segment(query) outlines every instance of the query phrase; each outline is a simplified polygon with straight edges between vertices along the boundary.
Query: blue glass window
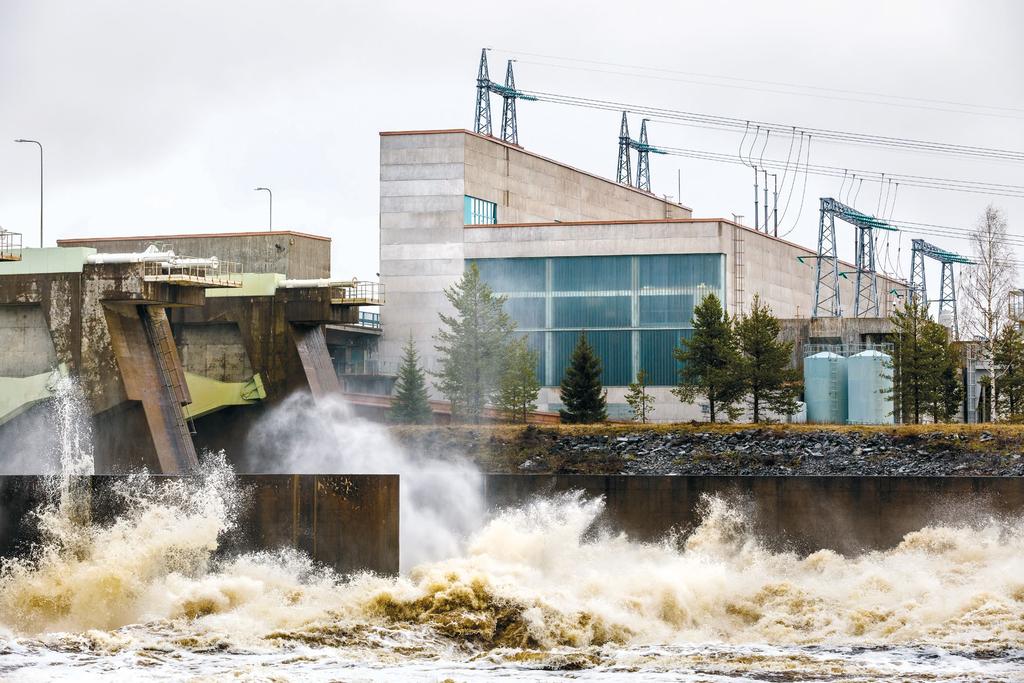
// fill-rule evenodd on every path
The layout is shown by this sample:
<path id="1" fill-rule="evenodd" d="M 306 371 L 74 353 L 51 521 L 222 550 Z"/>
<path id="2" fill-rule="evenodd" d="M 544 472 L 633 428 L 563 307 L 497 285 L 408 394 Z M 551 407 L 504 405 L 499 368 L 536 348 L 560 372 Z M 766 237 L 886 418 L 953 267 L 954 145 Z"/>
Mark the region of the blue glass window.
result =
<path id="1" fill-rule="evenodd" d="M 497 210 L 496 203 L 466 195 L 464 198 L 464 223 L 467 225 L 476 225 L 497 224 Z"/>
<path id="2" fill-rule="evenodd" d="M 723 254 L 682 254 L 670 255 L 600 256 L 496 259 L 475 260 L 482 277 L 497 294 L 507 296 L 506 310 L 540 356 L 537 375 L 547 387 L 559 385 L 580 332 L 584 330 L 603 362 L 603 382 L 609 386 L 625 386 L 641 368 L 647 371 L 652 385 L 669 386 L 676 384 L 679 365 L 672 355 L 681 338 L 691 335 L 693 307 L 706 295 L 713 292 L 725 301 L 725 260 Z"/>

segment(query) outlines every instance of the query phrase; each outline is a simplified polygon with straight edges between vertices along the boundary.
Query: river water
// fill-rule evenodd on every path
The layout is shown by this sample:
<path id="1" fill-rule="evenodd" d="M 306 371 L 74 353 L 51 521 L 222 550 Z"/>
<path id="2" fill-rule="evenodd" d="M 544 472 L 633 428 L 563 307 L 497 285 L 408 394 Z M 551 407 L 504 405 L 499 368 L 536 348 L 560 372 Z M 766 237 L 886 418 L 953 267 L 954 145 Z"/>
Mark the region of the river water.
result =
<path id="1" fill-rule="evenodd" d="M 231 533 L 241 496 L 225 457 L 208 455 L 198 479 L 157 483 L 141 474 L 118 485 L 123 513 L 105 526 L 88 521 L 66 476 L 54 476 L 52 502 L 36 512 L 43 539 L 31 557 L 5 560 L 0 575 L 0 676 L 5 680 L 383 681 L 820 681 L 1024 681 L 1024 522 L 976 518 L 962 525 L 921 528 L 890 550 L 847 558 L 826 550 L 804 556 L 769 550 L 753 535 L 742 507 L 708 498 L 700 525 L 690 533 L 651 544 L 638 543 L 598 524 L 604 502 L 569 493 L 493 514 L 454 551 L 420 562 L 397 577 L 334 575 L 293 551 L 224 557 L 216 553 L 219 541 Z M 64 472 L 89 473 L 92 457 L 77 438 L 71 438 L 62 457 Z"/>

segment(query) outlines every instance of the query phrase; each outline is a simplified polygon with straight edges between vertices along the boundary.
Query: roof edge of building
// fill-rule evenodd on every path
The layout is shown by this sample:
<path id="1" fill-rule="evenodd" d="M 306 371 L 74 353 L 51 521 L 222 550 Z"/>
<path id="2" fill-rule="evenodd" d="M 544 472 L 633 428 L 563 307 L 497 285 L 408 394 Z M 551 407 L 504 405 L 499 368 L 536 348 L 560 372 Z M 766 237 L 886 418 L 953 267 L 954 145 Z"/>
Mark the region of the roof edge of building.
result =
<path id="1" fill-rule="evenodd" d="M 598 175 L 528 150 L 522 146 L 510 143 L 492 136 L 483 135 L 466 129 L 433 129 L 429 130 L 387 131 L 379 131 L 379 137 L 414 135 L 466 134 L 525 154 L 590 177 L 637 193 L 642 195 L 692 212 L 692 208 L 677 202 L 672 202 L 657 195 L 628 185 L 624 185 Z"/>
<path id="2" fill-rule="evenodd" d="M 567 221 L 559 222 L 555 221 L 497 224 L 482 224 L 464 225 L 464 229 L 505 229 L 543 227 L 564 227 L 614 225 L 662 224 L 724 223 L 744 230 L 755 235 L 782 243 L 793 248 L 806 252 L 809 256 L 816 256 L 816 252 L 810 248 L 773 235 L 756 230 L 750 227 L 725 218 L 705 217 L 707 218 L 679 218 L 645 219 Z M 879 276 L 893 283 L 906 284 L 906 280 L 879 272 Z M 853 264 L 840 260 L 840 264 L 846 267 L 855 268 Z"/>
<path id="3" fill-rule="evenodd" d="M 57 240 L 57 246 L 71 246 L 84 243 L 101 242 L 110 242 L 136 240 L 149 240 L 158 241 L 164 239 L 184 239 L 191 238 L 195 239 L 256 236 L 279 234 L 302 237 L 330 242 L 332 238 L 324 236 L 290 230 L 277 230 L 273 231 L 255 231 L 169 234 L 147 235 L 135 235 L 104 237 L 94 237 L 66 238 Z"/>

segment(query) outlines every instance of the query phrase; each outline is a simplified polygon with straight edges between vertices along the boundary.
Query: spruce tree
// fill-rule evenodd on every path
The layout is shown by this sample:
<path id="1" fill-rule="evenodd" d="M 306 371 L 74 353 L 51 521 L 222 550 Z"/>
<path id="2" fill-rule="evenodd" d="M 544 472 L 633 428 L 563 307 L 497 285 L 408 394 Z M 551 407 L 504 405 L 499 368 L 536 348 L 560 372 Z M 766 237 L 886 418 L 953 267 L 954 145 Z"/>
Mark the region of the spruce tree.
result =
<path id="1" fill-rule="evenodd" d="M 690 339 L 681 339 L 681 346 L 675 349 L 673 357 L 683 365 L 679 371 L 679 384 L 671 391 L 684 402 L 691 402 L 700 394 L 708 401 L 711 422 L 716 422 L 719 412 L 725 412 L 731 419 L 735 414 L 735 405 L 742 394 L 742 388 L 737 376 L 738 355 L 730 317 L 715 294 L 708 294 L 694 310 L 693 319 L 693 333 Z"/>
<path id="2" fill-rule="evenodd" d="M 891 335 L 893 347 L 892 361 L 894 405 L 903 423 L 921 423 L 924 417 L 929 416 L 936 422 L 947 421 L 955 418 L 959 411 L 963 388 L 960 379 L 960 353 L 950 339 L 949 330 L 929 317 L 927 306 L 909 301 L 901 308 L 894 312 L 890 318 L 894 329 Z"/>
<path id="3" fill-rule="evenodd" d="M 997 385 L 996 408 L 999 414 L 1005 419 L 1015 422 L 1024 421 L 1024 332 L 1015 324 L 1008 324 L 1003 327 L 996 340 L 994 347 L 994 364 L 1000 380 Z"/>
<path id="4" fill-rule="evenodd" d="M 637 374 L 635 382 L 629 384 L 627 393 L 625 399 L 631 410 L 635 420 L 642 423 L 646 423 L 650 414 L 654 411 L 654 397 L 646 392 L 648 375 L 645 370 L 641 369 Z"/>
<path id="5" fill-rule="evenodd" d="M 799 372 L 791 366 L 793 343 L 779 341 L 781 326 L 768 305 L 762 303 L 759 296 L 755 295 L 749 313 L 741 316 L 734 327 L 740 359 L 736 369 L 740 389 L 752 411 L 752 418 L 755 423 L 760 422 L 766 409 L 778 414 L 791 415 L 796 412 L 800 385 Z"/>
<path id="6" fill-rule="evenodd" d="M 459 282 L 444 290 L 444 294 L 455 310 L 455 315 L 439 314 L 443 327 L 434 337 L 439 355 L 440 368 L 435 386 L 451 403 L 453 418 L 476 423 L 480 422 L 485 405 L 493 400 L 515 324 L 504 310 L 505 296 L 495 296 L 489 286 L 481 280 L 478 268 L 474 262 L 465 272 Z"/>
<path id="7" fill-rule="evenodd" d="M 540 386 L 537 376 L 536 369 L 539 354 L 529 349 L 526 338 L 522 337 L 515 340 L 509 345 L 498 387 L 496 405 L 508 414 L 512 421 L 525 423 L 530 412 L 536 410 L 536 401 Z"/>
<path id="8" fill-rule="evenodd" d="M 397 377 L 390 415 L 392 421 L 405 424 L 429 424 L 433 422 L 433 413 L 428 401 L 424 372 L 420 366 L 419 357 L 411 333 L 405 345 Z"/>
<path id="9" fill-rule="evenodd" d="M 606 393 L 603 389 L 600 379 L 602 368 L 601 362 L 587 340 L 585 332 L 581 332 L 560 386 L 560 395 L 564 408 L 559 411 L 562 421 L 568 423 L 588 423 L 601 422 L 607 420 L 606 405 Z"/>

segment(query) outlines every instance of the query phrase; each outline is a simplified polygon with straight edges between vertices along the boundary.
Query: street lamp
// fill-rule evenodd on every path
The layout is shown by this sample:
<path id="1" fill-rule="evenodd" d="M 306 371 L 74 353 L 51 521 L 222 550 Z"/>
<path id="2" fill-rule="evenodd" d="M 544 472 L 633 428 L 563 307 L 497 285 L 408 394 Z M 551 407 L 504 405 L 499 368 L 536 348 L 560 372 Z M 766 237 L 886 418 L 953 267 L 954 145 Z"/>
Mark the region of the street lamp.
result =
<path id="1" fill-rule="evenodd" d="M 40 217 L 40 248 L 43 248 L 43 147 L 41 143 L 35 140 L 21 139 L 16 139 L 15 143 L 31 143 L 35 144 L 39 147 L 40 159 Z"/>
<path id="2" fill-rule="evenodd" d="M 256 191 L 264 191 L 268 192 L 269 198 L 269 212 L 268 231 L 272 231 L 272 220 L 273 198 L 272 192 L 269 188 L 263 187 L 258 187 L 253 189 Z"/>

